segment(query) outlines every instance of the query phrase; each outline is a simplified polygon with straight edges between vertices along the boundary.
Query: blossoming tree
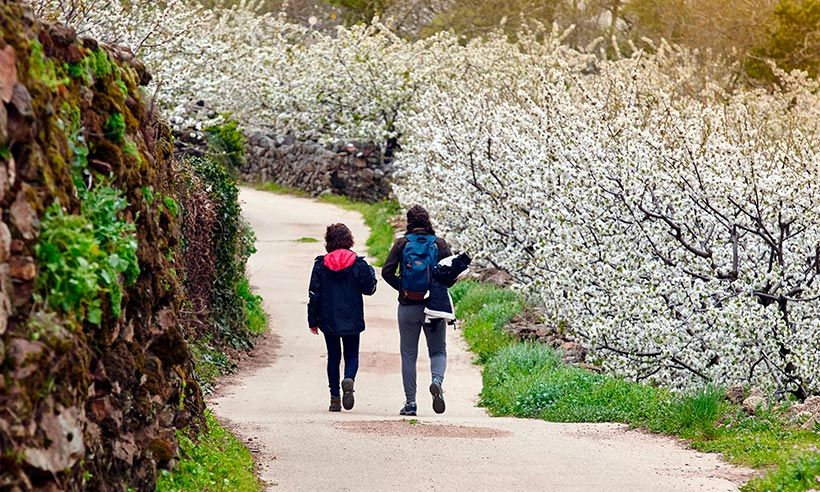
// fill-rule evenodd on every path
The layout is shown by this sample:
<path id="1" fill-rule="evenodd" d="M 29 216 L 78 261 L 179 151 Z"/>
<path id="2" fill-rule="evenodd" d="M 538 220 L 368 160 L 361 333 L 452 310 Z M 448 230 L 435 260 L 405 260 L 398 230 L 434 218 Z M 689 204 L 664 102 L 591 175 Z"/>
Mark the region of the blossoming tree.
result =
<path id="1" fill-rule="evenodd" d="M 184 104 L 199 99 L 251 126 L 265 126 L 319 140 L 366 139 L 384 142 L 398 169 L 395 190 L 402 203 L 424 202 L 452 241 L 484 261 L 509 270 L 521 288 L 538 296 L 553 317 L 589 348 L 593 357 L 611 372 L 680 389 L 698 384 L 743 382 L 802 396 L 820 391 L 820 279 L 820 189 L 817 184 L 820 142 L 820 89 L 816 80 L 780 72 L 781 85 L 773 91 L 734 89 L 702 55 L 665 44 L 632 48 L 631 55 L 608 57 L 601 41 L 580 52 L 562 42 L 569 33 L 537 27 L 519 34 L 515 43 L 498 33 L 463 44 L 447 32 L 414 43 L 401 39 L 379 24 L 340 29 L 332 36 L 286 22 L 285 17 L 256 13 L 252 2 L 231 8 L 204 9 L 194 2 L 80 2 L 88 8 L 70 17 L 61 0 L 42 0 L 37 7 L 101 39 L 129 45 L 154 71 L 159 102 L 177 119 L 184 119 Z"/>

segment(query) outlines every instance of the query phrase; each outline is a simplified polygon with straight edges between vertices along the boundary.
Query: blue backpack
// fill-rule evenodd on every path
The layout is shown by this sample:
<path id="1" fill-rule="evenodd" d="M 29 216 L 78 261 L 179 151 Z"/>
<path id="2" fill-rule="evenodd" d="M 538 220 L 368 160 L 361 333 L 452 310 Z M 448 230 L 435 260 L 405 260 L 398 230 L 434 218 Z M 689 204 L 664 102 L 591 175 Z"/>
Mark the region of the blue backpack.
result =
<path id="1" fill-rule="evenodd" d="M 435 235 L 417 234 L 413 233 L 405 236 L 408 242 L 404 248 L 401 273 L 402 283 L 402 288 L 407 298 L 413 300 L 423 300 L 429 289 L 432 276 L 432 271 L 438 262 L 438 250 Z"/>

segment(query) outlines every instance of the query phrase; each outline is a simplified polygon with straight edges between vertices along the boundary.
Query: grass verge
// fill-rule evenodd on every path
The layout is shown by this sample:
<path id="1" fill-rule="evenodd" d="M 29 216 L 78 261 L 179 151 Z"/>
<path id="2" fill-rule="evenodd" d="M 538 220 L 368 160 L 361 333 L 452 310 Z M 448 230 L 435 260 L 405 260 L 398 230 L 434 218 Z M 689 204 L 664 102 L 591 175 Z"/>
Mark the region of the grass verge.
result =
<path id="1" fill-rule="evenodd" d="M 368 203 L 355 201 L 343 196 L 327 195 L 317 198 L 321 202 L 335 205 L 342 208 L 360 213 L 371 232 L 366 242 L 367 252 L 371 257 L 375 258 L 374 266 L 382 266 L 395 240 L 395 231 L 389 220 L 399 214 L 400 208 L 398 202 L 387 200 L 375 203 Z M 259 190 L 282 194 L 286 194 L 303 197 L 309 197 L 307 193 L 301 190 L 283 186 L 272 182 L 252 183 L 250 185 Z M 300 238 L 299 242 L 310 242 L 302 240 L 307 238 Z"/>
<path id="2" fill-rule="evenodd" d="M 207 410 L 206 417 L 208 431 L 199 436 L 197 443 L 181 432 L 179 434 L 181 460 L 172 472 L 162 471 L 159 475 L 156 490 L 160 492 L 176 492 L 191 491 L 214 492 L 232 491 L 239 492 L 254 492 L 263 490 L 262 484 L 256 476 L 252 457 L 250 452 L 242 443 L 220 424 L 218 420 Z"/>
<path id="3" fill-rule="evenodd" d="M 807 430 L 790 427 L 782 416 L 782 409 L 760 410 L 753 416 L 747 415 L 740 407 L 725 400 L 723 388 L 705 387 L 687 394 L 675 394 L 665 390 L 563 364 L 561 354 L 545 345 L 517 341 L 503 331 L 503 326 L 524 308 L 522 300 L 512 291 L 473 282 L 461 282 L 451 290 L 468 344 L 477 355 L 477 360 L 484 364 L 481 402 L 493 415 L 535 418 L 559 422 L 620 422 L 685 439 L 697 450 L 720 453 L 731 463 L 770 469 L 768 474 L 745 485 L 743 491 L 801 491 L 820 486 L 816 478 L 820 473 L 820 429 Z"/>

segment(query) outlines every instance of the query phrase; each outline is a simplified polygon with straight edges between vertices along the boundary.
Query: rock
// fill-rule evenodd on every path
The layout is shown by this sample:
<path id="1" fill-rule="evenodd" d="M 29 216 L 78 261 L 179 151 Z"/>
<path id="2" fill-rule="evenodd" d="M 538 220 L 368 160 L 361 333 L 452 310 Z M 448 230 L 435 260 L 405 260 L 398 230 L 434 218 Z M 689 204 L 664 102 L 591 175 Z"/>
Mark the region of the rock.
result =
<path id="1" fill-rule="evenodd" d="M 576 342 L 569 341 L 563 343 L 561 347 L 564 353 L 563 358 L 565 362 L 573 364 L 584 362 L 588 351 L 580 344 Z"/>
<path id="2" fill-rule="evenodd" d="M 34 127 L 33 108 L 31 98 L 26 87 L 19 83 L 16 83 L 13 88 L 11 99 L 7 108 L 7 140 L 12 143 L 19 142 L 30 142 L 34 137 Z"/>
<path id="3" fill-rule="evenodd" d="M 240 170 L 240 175 L 248 181 L 257 182 L 272 181 L 285 186 L 305 191 L 316 197 L 328 190 L 330 194 L 347 196 L 354 199 L 371 202 L 386 198 L 391 194 L 390 177 L 378 146 L 353 142 L 339 142 L 326 146 L 314 141 L 297 141 L 292 134 L 280 135 L 257 131 L 248 133 L 246 141 L 246 161 Z"/>
<path id="4" fill-rule="evenodd" d="M 603 368 L 592 364 L 586 363 L 581 363 L 577 365 L 578 367 L 598 374 L 603 373 Z"/>
<path id="5" fill-rule="evenodd" d="M 8 321 L 9 317 L 13 314 L 11 302 L 5 292 L 0 292 L 0 335 L 3 335 L 6 331 L 8 327 Z M 0 353 L 0 361 L 4 360 L 5 352 Z"/>
<path id="6" fill-rule="evenodd" d="M 0 146 L 5 146 L 8 141 L 9 136 L 8 129 L 8 118 L 7 111 L 4 104 L 0 103 Z"/>
<path id="7" fill-rule="evenodd" d="M 0 158 L 0 204 L 4 201 L 7 194 L 10 188 L 13 183 L 9 171 L 14 169 L 16 165 L 14 159 L 10 155 L 9 161 L 4 164 Z M 13 177 L 13 170 L 12 175 Z"/>
<path id="8" fill-rule="evenodd" d="M 83 456 L 85 452 L 81 423 L 80 411 L 75 408 L 64 410 L 58 415 L 52 413 L 44 414 L 39 423 L 39 429 L 44 433 L 48 446 L 43 448 L 28 447 L 24 449 L 25 461 L 32 466 L 41 470 L 56 473 L 61 472 L 77 463 Z"/>
<path id="9" fill-rule="evenodd" d="M 7 44 L 0 52 L 0 100 L 4 103 L 10 103 L 12 96 L 14 87 L 18 80 L 17 71 L 17 59 L 15 49 L 11 46 Z"/>
<path id="10" fill-rule="evenodd" d="M 19 308 L 27 305 L 31 301 L 34 290 L 34 282 L 29 281 L 27 282 L 15 282 L 13 285 L 13 305 Z"/>
<path id="11" fill-rule="evenodd" d="M 34 238 L 39 230 L 39 223 L 37 213 L 30 204 L 25 193 L 25 189 L 21 189 L 18 193 L 16 198 L 10 209 L 10 216 L 11 222 L 25 239 L 30 240 Z"/>
<path id="12" fill-rule="evenodd" d="M 37 271 L 36 264 L 33 258 L 29 256 L 22 257 L 20 256 L 14 256 L 9 259 L 9 274 L 14 279 L 25 281 L 33 280 L 36 276 Z"/>
<path id="13" fill-rule="evenodd" d="M 745 397 L 745 387 L 741 384 L 737 384 L 728 388 L 725 395 L 726 399 L 730 402 L 734 404 L 741 404 Z"/>
<path id="14" fill-rule="evenodd" d="M 815 429 L 815 426 L 820 425 L 820 396 L 811 396 L 803 402 L 793 405 L 787 410 L 786 415 L 792 423 L 800 426 L 805 429 L 811 430 Z"/>
<path id="15" fill-rule="evenodd" d="M 767 401 L 765 397 L 754 394 L 744 399 L 742 403 L 742 407 L 745 412 L 750 415 L 754 415 L 760 409 L 767 409 L 768 405 Z"/>
<path id="16" fill-rule="evenodd" d="M 498 286 L 502 287 L 506 287 L 512 284 L 514 280 L 512 276 L 507 272 L 503 270 L 495 268 L 493 268 L 486 271 L 483 276 L 483 280 L 488 283 Z"/>
<path id="17" fill-rule="evenodd" d="M 45 351 L 45 347 L 42 343 L 21 338 L 13 338 L 9 343 L 6 349 L 7 355 L 13 362 L 15 367 L 20 368 L 38 360 Z"/>
<path id="18" fill-rule="evenodd" d="M 114 410 L 109 397 L 103 397 L 92 400 L 87 403 L 88 414 L 92 421 L 99 423 L 102 422 L 111 417 Z"/>
<path id="19" fill-rule="evenodd" d="M 19 115 L 28 120 L 33 119 L 34 115 L 32 100 L 28 89 L 23 84 L 17 83 L 13 85 L 11 97 L 9 103 L 12 108 L 14 108 Z"/>
<path id="20" fill-rule="evenodd" d="M 8 227 L 4 222 L 0 222 L 0 263 L 6 262 L 9 258 L 11 253 L 11 244 L 12 240 L 11 233 Z"/>

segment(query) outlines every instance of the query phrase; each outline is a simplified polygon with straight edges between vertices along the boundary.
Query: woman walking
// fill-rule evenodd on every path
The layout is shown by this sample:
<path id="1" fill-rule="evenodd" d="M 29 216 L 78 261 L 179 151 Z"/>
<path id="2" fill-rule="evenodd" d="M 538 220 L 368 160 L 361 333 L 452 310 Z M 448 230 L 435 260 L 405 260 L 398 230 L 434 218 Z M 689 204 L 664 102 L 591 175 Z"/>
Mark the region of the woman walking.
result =
<path id="1" fill-rule="evenodd" d="M 416 368 L 420 335 L 424 332 L 431 364 L 431 380 L 430 391 L 433 398 L 433 410 L 439 414 L 445 412 L 444 392 L 442 386 L 447 363 L 446 344 L 446 327 L 443 318 L 425 322 L 425 297 L 429 289 L 433 269 L 440 259 L 448 258 L 452 254 L 447 242 L 436 236 L 427 211 L 423 207 L 416 205 L 407 212 L 407 231 L 405 236 L 396 240 L 382 269 L 382 276 L 388 284 L 399 292 L 398 321 L 400 337 L 400 346 L 405 403 L 399 415 L 416 415 L 417 410 L 416 395 Z"/>
<path id="2" fill-rule="evenodd" d="M 347 411 L 354 407 L 354 382 L 358 371 L 360 335 L 365 329 L 363 302 L 363 295 L 371 296 L 375 293 L 377 284 L 374 269 L 352 251 L 354 241 L 351 231 L 343 224 L 333 224 L 327 227 L 325 238 L 325 248 L 328 254 L 315 258 L 309 287 L 308 324 L 311 332 L 317 336 L 320 330 L 324 337 L 327 349 L 327 374 L 331 398 L 329 412 L 339 412 L 343 406 Z M 340 366 L 344 356 L 344 378 L 341 382 L 342 395 L 340 391 Z"/>

